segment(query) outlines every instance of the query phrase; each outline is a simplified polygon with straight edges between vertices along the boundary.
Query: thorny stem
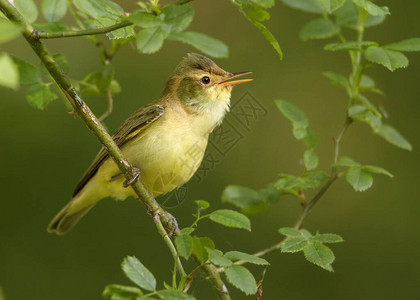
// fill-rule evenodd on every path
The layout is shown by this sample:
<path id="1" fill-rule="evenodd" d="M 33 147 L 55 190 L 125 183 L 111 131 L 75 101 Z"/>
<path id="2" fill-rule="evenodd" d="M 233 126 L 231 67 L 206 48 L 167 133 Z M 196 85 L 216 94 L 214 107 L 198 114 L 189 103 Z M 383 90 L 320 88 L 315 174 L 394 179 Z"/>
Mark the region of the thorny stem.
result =
<path id="1" fill-rule="evenodd" d="M 64 74 L 47 49 L 40 40 L 33 36 L 34 29 L 20 13 L 16 9 L 13 5 L 6 0 L 0 0 L 0 9 L 8 19 L 22 25 L 23 30 L 22 34 L 63 92 L 73 107 L 78 116 L 84 121 L 87 126 L 100 141 L 126 178 L 129 182 L 133 174 L 134 169 L 125 158 L 120 150 L 111 137 L 90 109 L 81 98 L 69 80 Z M 158 230 L 174 257 L 177 256 L 176 249 L 167 233 L 173 231 L 172 217 L 164 211 L 153 197 L 147 190 L 140 180 L 135 180 L 131 183 L 131 187 L 146 207 L 147 211 L 151 214 Z M 226 287 L 214 266 L 210 265 L 203 265 L 202 268 L 207 275 L 213 287 L 221 300 L 231 300 Z M 186 275 L 178 258 L 175 262 L 181 276 Z"/>

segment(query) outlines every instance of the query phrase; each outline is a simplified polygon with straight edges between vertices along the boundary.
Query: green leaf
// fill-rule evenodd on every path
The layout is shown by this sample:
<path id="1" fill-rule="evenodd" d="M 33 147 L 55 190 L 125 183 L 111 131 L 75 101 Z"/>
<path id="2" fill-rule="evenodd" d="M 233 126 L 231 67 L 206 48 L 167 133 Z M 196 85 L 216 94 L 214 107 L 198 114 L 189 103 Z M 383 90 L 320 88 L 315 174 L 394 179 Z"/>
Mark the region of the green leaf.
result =
<path id="1" fill-rule="evenodd" d="M 238 228 L 245 229 L 249 231 L 251 231 L 251 225 L 250 221 L 248 217 L 236 211 L 231 210 L 227 209 L 221 209 L 215 211 L 210 214 L 210 219 L 215 222 L 228 227 Z"/>
<path id="2" fill-rule="evenodd" d="M 142 10 L 138 10 L 134 12 L 128 17 L 130 21 L 134 23 L 134 24 L 144 28 L 150 28 L 155 27 L 161 24 L 163 22 L 162 21 L 159 17 L 154 15 L 153 13 L 149 13 Z"/>
<path id="3" fill-rule="evenodd" d="M 175 244 L 179 255 L 183 257 L 187 260 L 188 260 L 193 250 L 193 238 L 188 234 L 179 234 L 175 239 Z"/>
<path id="4" fill-rule="evenodd" d="M 378 117 L 381 118 L 382 116 L 380 112 L 376 108 L 366 97 L 359 93 L 359 94 L 356 95 L 355 99 L 359 101 L 370 111 Z"/>
<path id="5" fill-rule="evenodd" d="M 255 294 L 257 290 L 257 285 L 255 280 L 252 274 L 245 267 L 237 265 L 233 265 L 225 269 L 225 274 L 230 283 L 242 291 L 247 295 Z"/>
<path id="6" fill-rule="evenodd" d="M 110 39 L 124 39 L 129 37 L 133 37 L 135 34 L 133 27 L 134 26 L 127 26 L 122 28 L 111 31 L 106 33 L 106 36 Z M 95 18 L 93 21 L 94 28 L 101 28 L 111 26 L 116 24 L 120 22 L 120 19 L 116 19 L 112 17 L 106 16 L 102 16 L 104 17 Z"/>
<path id="7" fill-rule="evenodd" d="M 275 5 L 275 1 L 273 0 L 251 0 L 251 2 L 255 3 L 257 5 L 267 9 L 268 8 L 270 8 L 274 6 Z"/>
<path id="8" fill-rule="evenodd" d="M 20 84 L 24 85 L 27 84 L 32 84 L 41 82 L 41 77 L 39 71 L 36 67 L 31 64 L 24 61 L 16 57 L 12 57 L 12 58 L 18 69 L 19 75 L 19 80 Z"/>
<path id="9" fill-rule="evenodd" d="M 313 149 L 309 149 L 304 152 L 304 162 L 305 168 L 309 171 L 314 169 L 318 166 L 319 160 L 318 156 L 315 153 Z"/>
<path id="10" fill-rule="evenodd" d="M 232 265 L 232 261 L 229 259 L 225 257 L 224 257 L 222 252 L 216 249 L 215 250 L 208 248 L 206 248 L 206 249 L 208 253 L 210 262 L 211 262 L 215 265 L 221 267 L 228 267 Z"/>
<path id="11" fill-rule="evenodd" d="M 246 6 L 246 13 L 250 18 L 260 21 L 270 20 L 270 14 L 264 9 L 259 6 L 256 5 Z"/>
<path id="12" fill-rule="evenodd" d="M 396 129 L 391 126 L 383 124 L 379 129 L 378 134 L 380 136 L 390 143 L 396 146 L 406 150 L 411 151 L 412 150 L 412 146 Z"/>
<path id="13" fill-rule="evenodd" d="M 207 248 L 213 249 L 215 248 L 214 243 L 210 238 L 206 237 L 200 237 L 194 236 L 193 239 L 193 252 L 202 263 L 206 262 L 208 258 L 208 253 L 206 249 Z"/>
<path id="14" fill-rule="evenodd" d="M 307 173 L 301 177 L 301 181 L 300 186 L 301 189 L 310 189 L 318 187 L 321 183 L 329 178 L 329 177 L 325 172 L 321 171 L 317 171 L 315 172 L 311 172 Z"/>
<path id="15" fill-rule="evenodd" d="M 340 27 L 333 22 L 329 19 L 320 18 L 311 21 L 306 24 L 300 31 L 299 36 L 304 41 L 312 39 L 323 39 L 332 37 L 336 35 L 340 32 Z"/>
<path id="16" fill-rule="evenodd" d="M 318 0 L 281 0 L 284 4 L 293 8 L 307 12 L 312 13 L 322 14 L 324 10 L 322 6 Z"/>
<path id="17" fill-rule="evenodd" d="M 356 167 L 361 165 L 350 158 L 345 156 L 342 157 L 340 157 L 337 163 L 333 164 L 336 166 L 341 167 Z"/>
<path id="18" fill-rule="evenodd" d="M 295 236 L 291 237 L 284 241 L 281 245 L 281 251 L 285 253 L 293 253 L 301 251 L 308 245 L 308 239 L 305 237 L 301 235 L 302 236 Z"/>
<path id="19" fill-rule="evenodd" d="M 193 32 L 175 32 L 177 33 L 172 33 L 168 36 L 168 40 L 177 41 L 190 45 L 194 47 L 205 54 L 214 57 L 219 58 L 228 57 L 228 46 L 221 41 L 213 38 L 201 33 Z"/>
<path id="20" fill-rule="evenodd" d="M 19 86 L 19 69 L 10 56 L 5 53 L 1 53 L 3 54 L 0 54 L 0 85 L 3 86 L 13 89 L 17 90 Z"/>
<path id="21" fill-rule="evenodd" d="M 413 38 L 405 40 L 399 42 L 390 44 L 383 46 L 383 48 L 396 51 L 409 52 L 420 51 L 420 38 Z"/>
<path id="22" fill-rule="evenodd" d="M 192 20 L 194 15 L 194 11 L 191 6 L 185 5 L 169 4 L 164 7 L 162 11 L 165 15 L 164 22 L 171 27 L 171 32 L 179 32 L 187 28 L 190 24 Z"/>
<path id="23" fill-rule="evenodd" d="M 391 71 L 393 71 L 399 68 L 404 68 L 408 66 L 409 62 L 407 57 L 402 53 L 397 51 L 389 50 L 379 47 L 373 46 L 368 48 L 365 54 L 366 59 L 371 62 L 383 65 Z"/>
<path id="24" fill-rule="evenodd" d="M 33 0 L 14 0 L 14 4 L 15 8 L 19 11 L 28 22 L 31 23 L 35 22 L 38 16 L 38 10 Z"/>
<path id="25" fill-rule="evenodd" d="M 362 170 L 363 169 L 371 173 L 373 173 L 385 175 L 391 178 L 395 177 L 388 171 L 380 167 L 368 165 L 364 165 L 366 166 L 362 166 Z"/>
<path id="26" fill-rule="evenodd" d="M 142 296 L 143 294 L 139 288 L 135 287 L 127 286 L 115 284 L 111 284 L 106 286 L 102 294 L 103 297 L 107 296 L 111 296 L 111 299 L 125 299 L 129 300 L 134 298 L 132 297 Z"/>
<path id="27" fill-rule="evenodd" d="M 333 270 L 331 266 L 331 264 L 335 259 L 335 257 L 332 251 L 326 246 L 318 242 L 310 242 L 303 250 L 305 257 L 308 261 L 317 265 L 327 270 L 332 272 Z"/>
<path id="28" fill-rule="evenodd" d="M 11 40 L 18 36 L 21 32 L 22 31 L 22 27 L 21 26 L 14 23 L 9 22 L 8 20 L 2 19 L 0 17 L 0 43 L 6 42 Z"/>
<path id="29" fill-rule="evenodd" d="M 33 25 L 34 29 L 44 32 L 57 32 L 66 31 L 70 28 L 65 24 L 57 22 L 53 22 L 55 23 L 34 24 Z"/>
<path id="30" fill-rule="evenodd" d="M 158 291 L 157 294 L 158 295 L 160 299 L 167 300 L 194 300 L 197 299 L 192 296 L 187 294 L 186 294 L 181 291 L 175 290 L 160 290 L 162 291 Z"/>
<path id="31" fill-rule="evenodd" d="M 329 79 L 331 80 L 331 82 L 335 84 L 344 88 L 348 88 L 349 84 L 347 78 L 344 76 L 340 74 L 332 72 L 324 72 L 323 75 Z"/>
<path id="32" fill-rule="evenodd" d="M 141 53 L 150 54 L 155 52 L 159 50 L 162 46 L 165 39 L 167 35 L 160 25 L 159 27 L 147 28 L 142 30 L 137 34 L 136 38 L 136 42 L 137 48 Z"/>
<path id="33" fill-rule="evenodd" d="M 280 228 L 278 231 L 282 234 L 289 237 L 299 237 L 303 236 L 301 231 L 297 229 L 290 227 L 282 227 L 284 228 Z"/>
<path id="34" fill-rule="evenodd" d="M 352 0 L 354 4 L 367 11 L 370 15 L 375 16 L 381 16 L 388 15 L 390 14 L 389 9 L 387 6 L 380 7 L 368 0 Z"/>
<path id="35" fill-rule="evenodd" d="M 346 0 L 318 0 L 318 1 L 323 7 L 325 12 L 329 13 L 330 14 L 341 7 L 345 4 Z"/>
<path id="36" fill-rule="evenodd" d="M 280 178 L 274 185 L 276 189 L 283 191 L 289 191 L 293 190 L 298 187 L 299 187 L 301 180 L 300 182 L 300 178 L 297 177 L 292 175 L 282 174 Z"/>
<path id="37" fill-rule="evenodd" d="M 342 242 L 344 241 L 342 237 L 341 236 L 336 234 L 327 233 L 325 234 L 317 234 L 311 238 L 312 241 L 316 241 L 322 243 L 337 243 Z"/>
<path id="38" fill-rule="evenodd" d="M 75 5 L 77 9 L 89 15 L 94 19 L 105 16 L 116 18 L 124 14 L 124 10 L 116 3 L 112 1 L 108 0 L 73 0 L 73 4 Z"/>
<path id="39" fill-rule="evenodd" d="M 221 201 L 225 203 L 230 203 L 240 208 L 249 208 L 260 204 L 265 202 L 261 195 L 256 191 L 252 189 L 246 187 L 230 185 L 223 190 L 222 194 Z"/>
<path id="40" fill-rule="evenodd" d="M 311 128 L 307 128 L 306 131 L 306 135 L 303 139 L 303 141 L 306 147 L 310 149 L 315 149 L 319 144 L 319 139 L 317 135 Z"/>
<path id="41" fill-rule="evenodd" d="M 210 206 L 209 202 L 208 202 L 204 200 L 198 200 L 194 201 L 196 202 L 198 209 L 199 210 L 203 210 L 209 207 Z"/>
<path id="42" fill-rule="evenodd" d="M 49 23 L 50 22 L 56 22 L 62 19 L 65 15 L 67 11 L 67 5 L 66 0 L 42 0 L 42 4 L 41 7 L 42 13 Z"/>
<path id="43" fill-rule="evenodd" d="M 59 97 L 56 94 L 52 92 L 48 86 L 44 84 L 37 83 L 32 86 L 31 87 L 27 92 L 26 97 L 29 104 L 36 108 L 41 110 L 45 110 L 48 104 L 49 103 Z"/>
<path id="44" fill-rule="evenodd" d="M 339 9 L 333 13 L 336 18 L 336 23 L 341 26 L 347 27 L 352 29 L 357 30 L 358 16 L 358 8 L 354 5 L 352 1 L 346 1 L 345 5 L 344 5 Z M 377 16 L 368 15 L 364 23 L 364 27 L 366 28 L 380 24 L 385 20 L 385 15 Z"/>
<path id="45" fill-rule="evenodd" d="M 231 260 L 242 260 L 252 264 L 261 265 L 269 265 L 268 261 L 267 261 L 264 259 L 256 256 L 241 252 L 237 251 L 230 251 L 226 253 L 223 255 L 227 258 Z"/>
<path id="46" fill-rule="evenodd" d="M 276 104 L 278 108 L 285 117 L 289 119 L 292 123 L 296 124 L 300 127 L 305 128 L 308 126 L 308 121 L 304 112 L 294 105 L 284 100 L 275 100 L 275 104 Z"/>
<path id="47" fill-rule="evenodd" d="M 373 183 L 373 178 L 371 174 L 367 171 L 361 168 L 356 168 L 348 171 L 346 175 L 346 179 L 350 185 L 352 185 L 356 192 L 357 191 L 364 191 L 371 187 Z"/>
<path id="48" fill-rule="evenodd" d="M 112 64 L 111 63 L 107 63 L 109 64 L 106 64 L 103 71 L 102 71 L 100 79 L 98 83 L 98 87 L 100 91 L 100 92 L 105 93 L 110 86 L 114 76 L 114 68 Z"/>
<path id="49" fill-rule="evenodd" d="M 327 44 L 324 48 L 324 50 L 330 51 L 349 50 L 361 51 L 364 48 L 362 47 L 377 46 L 378 44 L 379 43 L 368 41 L 364 41 L 360 42 L 354 41 L 349 41 L 351 42 L 335 43 Z"/>
<path id="50" fill-rule="evenodd" d="M 273 34 L 268 30 L 266 26 L 256 20 L 252 19 L 253 18 L 248 18 L 248 19 L 255 27 L 259 29 L 267 41 L 268 41 L 278 54 L 281 60 L 283 57 L 283 53 L 277 40 Z"/>
<path id="51" fill-rule="evenodd" d="M 146 290 L 150 291 L 154 291 L 156 288 L 156 280 L 152 273 L 134 256 L 127 256 L 124 260 L 122 264 L 122 268 L 124 272 L 129 279 L 140 287 Z"/>

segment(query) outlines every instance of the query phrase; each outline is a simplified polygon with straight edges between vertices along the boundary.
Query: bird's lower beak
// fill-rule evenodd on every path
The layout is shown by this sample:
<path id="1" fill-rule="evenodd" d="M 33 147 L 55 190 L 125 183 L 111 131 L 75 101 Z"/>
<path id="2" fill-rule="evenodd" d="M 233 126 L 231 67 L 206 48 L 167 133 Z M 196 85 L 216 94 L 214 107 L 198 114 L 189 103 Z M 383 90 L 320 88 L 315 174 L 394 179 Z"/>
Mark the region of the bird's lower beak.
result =
<path id="1" fill-rule="evenodd" d="M 234 73 L 230 74 L 230 76 L 216 83 L 216 86 L 231 86 L 240 84 L 252 81 L 252 79 L 248 79 L 234 80 L 232 82 L 232 79 L 245 75 L 253 73 L 251 72 L 240 72 L 238 73 Z"/>

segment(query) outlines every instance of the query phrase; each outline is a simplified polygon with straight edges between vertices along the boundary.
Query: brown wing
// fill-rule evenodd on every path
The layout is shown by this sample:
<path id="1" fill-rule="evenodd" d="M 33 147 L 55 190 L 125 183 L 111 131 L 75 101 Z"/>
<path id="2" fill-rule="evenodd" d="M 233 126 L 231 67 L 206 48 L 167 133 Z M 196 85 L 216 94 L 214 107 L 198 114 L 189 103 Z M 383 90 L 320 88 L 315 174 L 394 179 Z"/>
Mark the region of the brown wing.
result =
<path id="1" fill-rule="evenodd" d="M 153 122 L 163 115 L 164 111 L 164 107 L 160 105 L 155 104 L 149 105 L 138 110 L 123 123 L 113 136 L 113 139 L 119 148 L 127 141 L 133 138 L 139 133 L 149 124 Z M 84 174 L 82 178 L 74 190 L 73 197 L 78 193 L 95 174 L 101 165 L 109 156 L 104 146 L 97 155 L 93 162 Z"/>

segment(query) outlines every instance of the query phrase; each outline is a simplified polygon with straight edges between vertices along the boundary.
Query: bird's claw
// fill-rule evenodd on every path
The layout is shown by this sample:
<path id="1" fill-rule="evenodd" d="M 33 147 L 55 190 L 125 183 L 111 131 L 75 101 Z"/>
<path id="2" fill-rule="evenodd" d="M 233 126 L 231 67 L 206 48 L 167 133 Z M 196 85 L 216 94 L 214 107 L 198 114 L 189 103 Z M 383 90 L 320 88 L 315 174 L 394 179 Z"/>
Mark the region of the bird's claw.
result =
<path id="1" fill-rule="evenodd" d="M 131 185 L 131 184 L 137 180 L 139 180 L 140 176 L 140 170 L 136 167 L 131 167 L 128 171 L 126 175 L 127 175 L 127 179 L 124 181 L 123 186 L 125 188 L 126 188 Z"/>
<path id="2" fill-rule="evenodd" d="M 178 230 L 178 225 L 177 221 L 173 215 L 166 211 L 165 211 L 167 215 L 168 215 L 170 219 L 169 223 L 165 227 L 165 229 L 169 236 L 173 237 Z"/>

